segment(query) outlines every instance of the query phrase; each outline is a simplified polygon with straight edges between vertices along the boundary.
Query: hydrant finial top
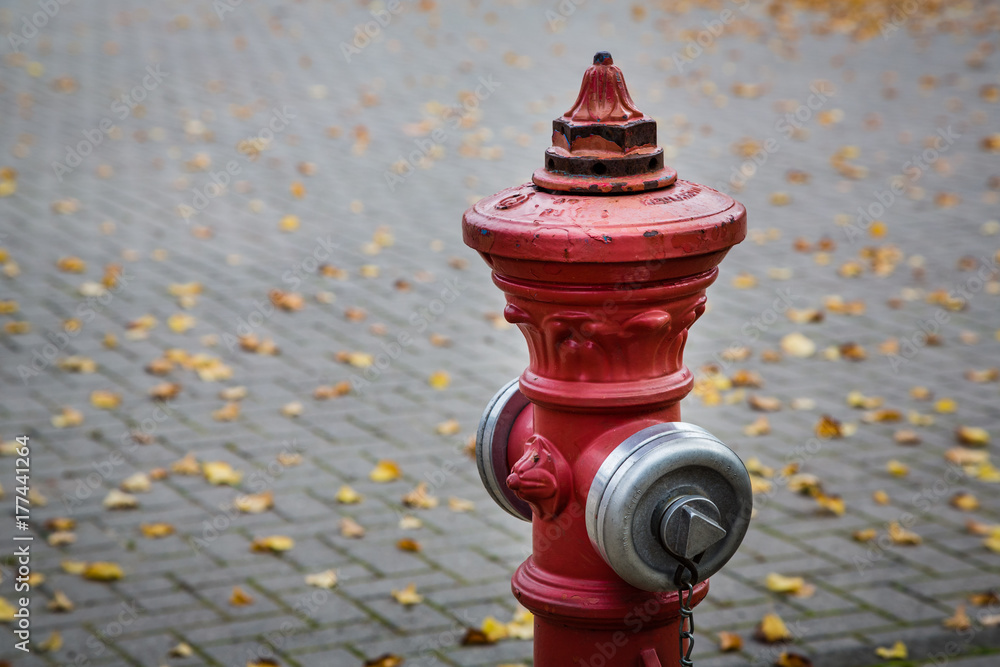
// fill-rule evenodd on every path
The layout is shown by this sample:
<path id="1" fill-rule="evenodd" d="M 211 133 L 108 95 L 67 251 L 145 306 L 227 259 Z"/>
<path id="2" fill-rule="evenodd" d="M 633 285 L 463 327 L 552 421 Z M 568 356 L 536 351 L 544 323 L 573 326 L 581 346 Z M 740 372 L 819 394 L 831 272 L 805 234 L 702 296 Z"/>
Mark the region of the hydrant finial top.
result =
<path id="1" fill-rule="evenodd" d="M 607 51 L 600 51 L 593 57 L 593 64 L 584 74 L 577 99 L 569 110 L 554 121 L 552 146 L 546 151 L 545 167 L 535 172 L 533 180 L 537 186 L 554 191 L 608 193 L 659 189 L 675 183 L 677 172 L 663 164 L 663 151 L 656 144 L 656 122 L 637 108 L 629 93 L 621 70 Z"/>

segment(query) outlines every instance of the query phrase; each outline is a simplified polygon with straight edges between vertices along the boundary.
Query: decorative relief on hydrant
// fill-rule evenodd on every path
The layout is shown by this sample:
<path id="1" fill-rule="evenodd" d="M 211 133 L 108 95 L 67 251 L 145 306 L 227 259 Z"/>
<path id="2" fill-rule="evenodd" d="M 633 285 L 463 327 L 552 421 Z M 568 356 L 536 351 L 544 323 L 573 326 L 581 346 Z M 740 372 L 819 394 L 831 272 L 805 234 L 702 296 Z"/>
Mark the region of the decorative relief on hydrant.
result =
<path id="1" fill-rule="evenodd" d="M 501 389 L 488 404 L 477 434 L 477 466 L 489 494 L 508 514 L 532 523 L 533 554 L 513 574 L 512 589 L 518 600 L 535 614 L 535 666 L 670 667 L 691 645 L 690 611 L 708 592 L 707 578 L 724 566 L 746 535 L 752 504 L 749 476 L 737 455 L 704 429 L 680 421 L 679 401 L 692 390 L 693 376 L 682 360 L 689 329 L 706 310 L 706 294 L 726 253 L 746 236 L 746 211 L 740 203 L 714 189 L 678 179 L 656 142 L 656 121 L 637 110 L 610 55 L 601 51 L 587 71 L 574 107 L 553 122 L 553 141 L 531 183 L 508 188 L 476 203 L 463 217 L 463 241 L 482 255 L 507 301 L 504 316 L 524 334 L 530 357 L 525 373 Z M 629 627 L 626 620 L 637 609 L 653 610 L 639 628 Z"/>
<path id="2" fill-rule="evenodd" d="M 523 455 L 515 464 L 506 481 L 507 485 L 519 497 L 528 502 L 535 513 L 546 520 L 558 514 L 565 506 L 572 483 L 572 473 L 564 458 L 548 440 L 538 435 L 533 435 L 526 441 Z"/>

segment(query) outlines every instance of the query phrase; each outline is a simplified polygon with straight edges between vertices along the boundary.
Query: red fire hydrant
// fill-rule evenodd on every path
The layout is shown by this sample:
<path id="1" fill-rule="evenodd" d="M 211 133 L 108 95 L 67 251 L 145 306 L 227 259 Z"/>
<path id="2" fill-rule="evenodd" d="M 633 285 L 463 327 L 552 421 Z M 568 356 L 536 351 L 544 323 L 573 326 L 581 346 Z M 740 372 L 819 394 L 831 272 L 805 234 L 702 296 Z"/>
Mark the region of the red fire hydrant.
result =
<path id="1" fill-rule="evenodd" d="M 708 578 L 730 560 L 746 533 L 752 506 L 749 476 L 739 457 L 705 430 L 680 421 L 679 401 L 692 389 L 693 376 L 681 359 L 689 328 L 705 310 L 705 289 L 717 278 L 717 267 L 730 248 L 746 236 L 746 210 L 740 203 L 708 187 L 677 179 L 656 143 L 656 122 L 637 109 L 610 54 L 601 51 L 587 71 L 574 107 L 553 122 L 553 142 L 531 183 L 509 188 L 478 202 L 463 215 L 464 240 L 492 267 L 494 283 L 506 294 L 505 318 L 520 328 L 529 346 L 530 366 L 491 400 L 478 429 L 477 455 L 480 474 L 491 497 L 510 514 L 532 523 L 532 554 L 513 574 L 513 595 L 535 615 L 535 667 L 651 667 L 690 664 L 691 608 L 707 594 Z"/>

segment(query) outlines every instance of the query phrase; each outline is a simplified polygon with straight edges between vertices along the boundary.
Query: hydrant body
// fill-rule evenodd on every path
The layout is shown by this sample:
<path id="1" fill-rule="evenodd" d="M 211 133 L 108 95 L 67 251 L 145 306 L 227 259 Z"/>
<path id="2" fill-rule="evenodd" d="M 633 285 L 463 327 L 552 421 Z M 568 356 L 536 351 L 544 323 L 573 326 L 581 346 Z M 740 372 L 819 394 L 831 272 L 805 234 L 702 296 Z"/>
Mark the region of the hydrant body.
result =
<path id="1" fill-rule="evenodd" d="M 707 578 L 730 558 L 746 532 L 752 503 L 747 473 L 738 457 L 705 430 L 680 422 L 679 401 L 691 390 L 694 378 L 681 359 L 689 328 L 705 310 L 705 293 L 727 251 L 746 236 L 746 212 L 742 205 L 722 193 L 677 178 L 656 144 L 656 122 L 636 110 L 619 71 L 607 53 L 599 53 L 586 74 L 577 104 L 554 123 L 553 145 L 532 182 L 505 190 L 476 203 L 463 217 L 464 240 L 492 267 L 494 283 L 506 294 L 505 318 L 519 327 L 527 340 L 531 361 L 521 377 L 500 390 L 486 409 L 476 442 L 479 470 L 489 493 L 507 512 L 532 523 L 532 554 L 512 576 L 513 595 L 535 615 L 535 667 L 650 667 L 680 664 L 680 586 L 694 583 L 692 606 L 707 594 Z"/>

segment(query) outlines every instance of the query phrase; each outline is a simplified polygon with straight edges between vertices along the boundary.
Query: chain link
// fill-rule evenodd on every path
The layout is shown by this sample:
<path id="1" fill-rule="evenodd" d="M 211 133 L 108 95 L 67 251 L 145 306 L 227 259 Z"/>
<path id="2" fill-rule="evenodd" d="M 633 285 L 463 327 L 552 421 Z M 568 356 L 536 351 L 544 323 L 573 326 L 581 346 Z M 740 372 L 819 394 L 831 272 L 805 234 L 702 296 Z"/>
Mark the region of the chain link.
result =
<path id="1" fill-rule="evenodd" d="M 692 601 L 694 590 L 694 584 L 698 579 L 697 565 L 694 561 L 683 559 L 678 559 L 681 563 L 675 571 L 674 582 L 677 587 L 680 610 L 679 639 L 680 667 L 693 667 L 692 655 L 694 644 L 694 633 L 695 629 L 693 616 Z M 690 577 L 684 582 L 684 572 L 690 573 Z"/>

